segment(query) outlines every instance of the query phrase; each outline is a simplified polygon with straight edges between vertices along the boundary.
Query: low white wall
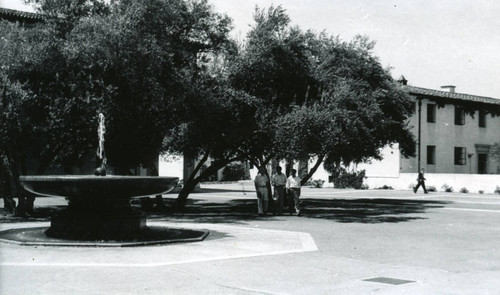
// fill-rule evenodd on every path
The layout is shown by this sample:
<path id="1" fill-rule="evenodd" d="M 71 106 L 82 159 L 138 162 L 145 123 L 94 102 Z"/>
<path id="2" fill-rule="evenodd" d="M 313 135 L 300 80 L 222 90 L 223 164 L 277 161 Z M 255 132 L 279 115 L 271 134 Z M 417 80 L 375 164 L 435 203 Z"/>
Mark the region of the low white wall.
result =
<path id="1" fill-rule="evenodd" d="M 159 176 L 164 176 L 177 177 L 182 180 L 184 176 L 183 175 L 183 168 L 184 170 L 183 161 L 183 157 L 179 156 L 167 155 L 163 155 L 165 156 L 160 156 L 159 161 Z"/>
<path id="2" fill-rule="evenodd" d="M 490 194 L 495 192 L 497 186 L 500 186 L 500 175 L 466 174 L 451 174 L 425 173 L 426 182 L 426 186 L 435 186 L 438 191 L 444 191 L 442 187 L 445 184 L 452 187 L 454 192 L 459 192 L 461 188 L 467 188 L 468 191 L 472 193 L 476 193 L 480 190 Z M 397 177 L 368 177 L 364 182 L 372 189 L 381 187 L 385 185 L 401 190 L 409 190 L 411 185 L 417 183 L 416 179 L 418 175 L 415 173 L 402 173 Z"/>
<path id="3" fill-rule="evenodd" d="M 452 187 L 455 192 L 459 192 L 461 188 L 466 187 L 470 193 L 477 193 L 480 189 L 485 193 L 492 194 L 500 184 L 500 175 L 484 174 L 452 174 L 426 173 L 426 186 L 436 186 L 437 191 L 443 191 L 442 186 L 445 184 Z M 399 173 L 399 176 L 386 176 L 382 177 L 368 176 L 363 182 L 368 185 L 370 189 L 374 189 L 382 187 L 386 185 L 398 190 L 409 190 L 411 185 L 416 185 L 417 173 Z M 171 176 L 183 178 L 183 164 L 182 157 L 168 156 L 160 157 L 159 166 L 159 174 L 162 176 Z M 333 183 L 328 183 L 328 178 L 329 174 L 321 165 L 311 179 L 320 179 L 325 180 L 324 187 L 333 187 Z M 255 168 L 251 170 L 251 179 L 254 179 L 257 172 Z M 285 163 L 280 163 L 283 168 Z"/>

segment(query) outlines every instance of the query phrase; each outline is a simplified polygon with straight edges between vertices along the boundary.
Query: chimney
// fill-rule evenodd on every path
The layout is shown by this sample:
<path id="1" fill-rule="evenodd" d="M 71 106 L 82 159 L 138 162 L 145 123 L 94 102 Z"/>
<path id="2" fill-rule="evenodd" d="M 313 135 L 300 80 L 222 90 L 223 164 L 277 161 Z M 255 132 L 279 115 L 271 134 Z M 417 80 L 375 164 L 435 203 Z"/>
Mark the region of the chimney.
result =
<path id="1" fill-rule="evenodd" d="M 398 82 L 402 85 L 407 85 L 407 81 L 408 82 L 402 74 L 401 77 L 396 81 Z"/>
<path id="2" fill-rule="evenodd" d="M 442 89 L 448 89 L 450 93 L 455 93 L 455 90 L 456 86 L 452 85 L 444 85 L 446 86 L 441 86 Z"/>

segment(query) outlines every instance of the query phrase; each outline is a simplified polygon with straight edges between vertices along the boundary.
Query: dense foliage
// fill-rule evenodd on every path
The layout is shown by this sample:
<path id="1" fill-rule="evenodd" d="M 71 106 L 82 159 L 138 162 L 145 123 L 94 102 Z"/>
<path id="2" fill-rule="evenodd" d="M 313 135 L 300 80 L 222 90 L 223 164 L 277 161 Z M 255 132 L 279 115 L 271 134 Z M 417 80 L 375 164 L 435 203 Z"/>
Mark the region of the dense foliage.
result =
<path id="1" fill-rule="evenodd" d="M 366 187 L 362 185 L 365 178 L 365 170 L 357 171 L 349 171 L 345 168 L 341 167 L 342 168 L 336 169 L 332 176 L 333 183 L 335 188 L 347 188 L 362 189 Z"/>
<path id="2" fill-rule="evenodd" d="M 244 49 L 232 67 L 229 77 L 233 86 L 254 95 L 265 103 L 265 107 L 259 113 L 259 125 L 253 145 L 245 147 L 246 158 L 257 166 L 265 166 L 271 159 L 306 160 L 314 156 L 318 160 L 308 175 L 302 175 L 305 184 L 323 160 L 342 165 L 361 162 L 369 158 L 380 158 L 380 149 L 389 144 L 399 142 L 404 156 L 412 156 L 415 152 L 415 142 L 406 122 L 413 109 L 413 104 L 409 97 L 391 77 L 388 70 L 382 67 L 372 51 L 374 44 L 365 37 L 356 37 L 349 43 L 334 37 L 302 31 L 298 28 L 288 26 L 289 20 L 282 7 L 272 7 L 267 10 L 256 10 L 255 18 L 256 24 L 248 36 Z"/>
<path id="3" fill-rule="evenodd" d="M 405 156 L 414 155 L 415 143 L 405 122 L 414 108 L 409 98 L 392 79 L 388 70 L 382 67 L 372 51 L 374 44 L 364 37 L 357 37 L 348 42 L 323 34 L 317 34 L 290 26 L 290 20 L 282 6 L 254 10 L 255 23 L 242 45 L 229 39 L 231 24 L 229 17 L 213 12 L 206 0 L 101 1 L 97 0 L 32 0 L 46 17 L 45 22 L 31 28 L 5 22 L 0 24 L 0 48 L 5 54 L 0 63 L 1 94 L 2 105 L 0 133 L 6 140 L 0 144 L 0 152 L 10 158 L 18 174 L 26 174 L 32 155 L 36 155 L 37 173 L 44 173 L 50 166 L 59 165 L 69 168 L 88 162 L 97 146 L 96 129 L 98 112 L 106 115 L 106 150 L 109 162 L 121 173 L 130 173 L 130 169 L 139 166 L 153 168 L 159 153 L 169 153 L 198 159 L 179 196 L 179 207 L 184 206 L 186 198 L 195 186 L 232 162 L 246 160 L 260 168 L 275 160 L 286 159 L 292 162 L 313 157 L 318 160 L 308 175 L 302 175 L 304 184 L 323 161 L 337 174 L 342 166 L 380 157 L 380 149 L 386 145 L 398 142 Z"/>
<path id="4" fill-rule="evenodd" d="M 245 168 L 240 161 L 228 164 L 226 167 L 225 166 L 222 172 L 222 180 L 225 181 L 234 181 L 243 180 L 247 178 L 247 173 Z"/>

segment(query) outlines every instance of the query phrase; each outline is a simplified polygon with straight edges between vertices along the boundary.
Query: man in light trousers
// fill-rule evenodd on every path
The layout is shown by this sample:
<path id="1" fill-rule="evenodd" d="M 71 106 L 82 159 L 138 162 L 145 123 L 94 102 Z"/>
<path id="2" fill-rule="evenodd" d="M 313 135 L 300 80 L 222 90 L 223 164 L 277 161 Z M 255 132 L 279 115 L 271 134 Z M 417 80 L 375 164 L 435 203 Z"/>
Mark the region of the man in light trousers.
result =
<path id="1" fill-rule="evenodd" d="M 300 202 L 299 200 L 301 192 L 301 178 L 296 175 L 297 171 L 295 169 L 291 169 L 291 174 L 288 178 L 286 184 L 286 188 L 289 198 L 289 202 L 290 214 L 294 213 L 293 212 L 294 207 L 295 208 L 295 212 L 297 216 L 301 216 L 300 211 Z"/>

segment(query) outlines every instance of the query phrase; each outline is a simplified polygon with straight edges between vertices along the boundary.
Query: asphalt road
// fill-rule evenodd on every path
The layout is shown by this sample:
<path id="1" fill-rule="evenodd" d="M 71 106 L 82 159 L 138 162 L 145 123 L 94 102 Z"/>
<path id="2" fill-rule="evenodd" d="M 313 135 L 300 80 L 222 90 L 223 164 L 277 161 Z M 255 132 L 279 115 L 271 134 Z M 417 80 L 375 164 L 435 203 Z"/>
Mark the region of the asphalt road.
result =
<path id="1" fill-rule="evenodd" d="M 0 294 L 458 294 L 500 294 L 500 195 L 449 193 L 415 194 L 411 191 L 368 190 L 364 191 L 303 188 L 303 217 L 289 215 L 257 217 L 255 195 L 249 184 L 202 185 L 202 192 L 193 194 L 184 213 L 150 212 L 148 223 L 189 228 L 205 228 L 211 230 L 211 235 L 204 242 L 132 248 L 81 248 L 33 247 L 0 243 Z M 14 218 L 6 215 L 0 216 L 0 229 L 32 226 L 49 225 L 45 215 L 64 205 L 63 198 L 39 198 L 36 202 L 38 217 L 27 219 Z M 165 201 L 172 201 L 175 195 L 167 195 Z"/>

